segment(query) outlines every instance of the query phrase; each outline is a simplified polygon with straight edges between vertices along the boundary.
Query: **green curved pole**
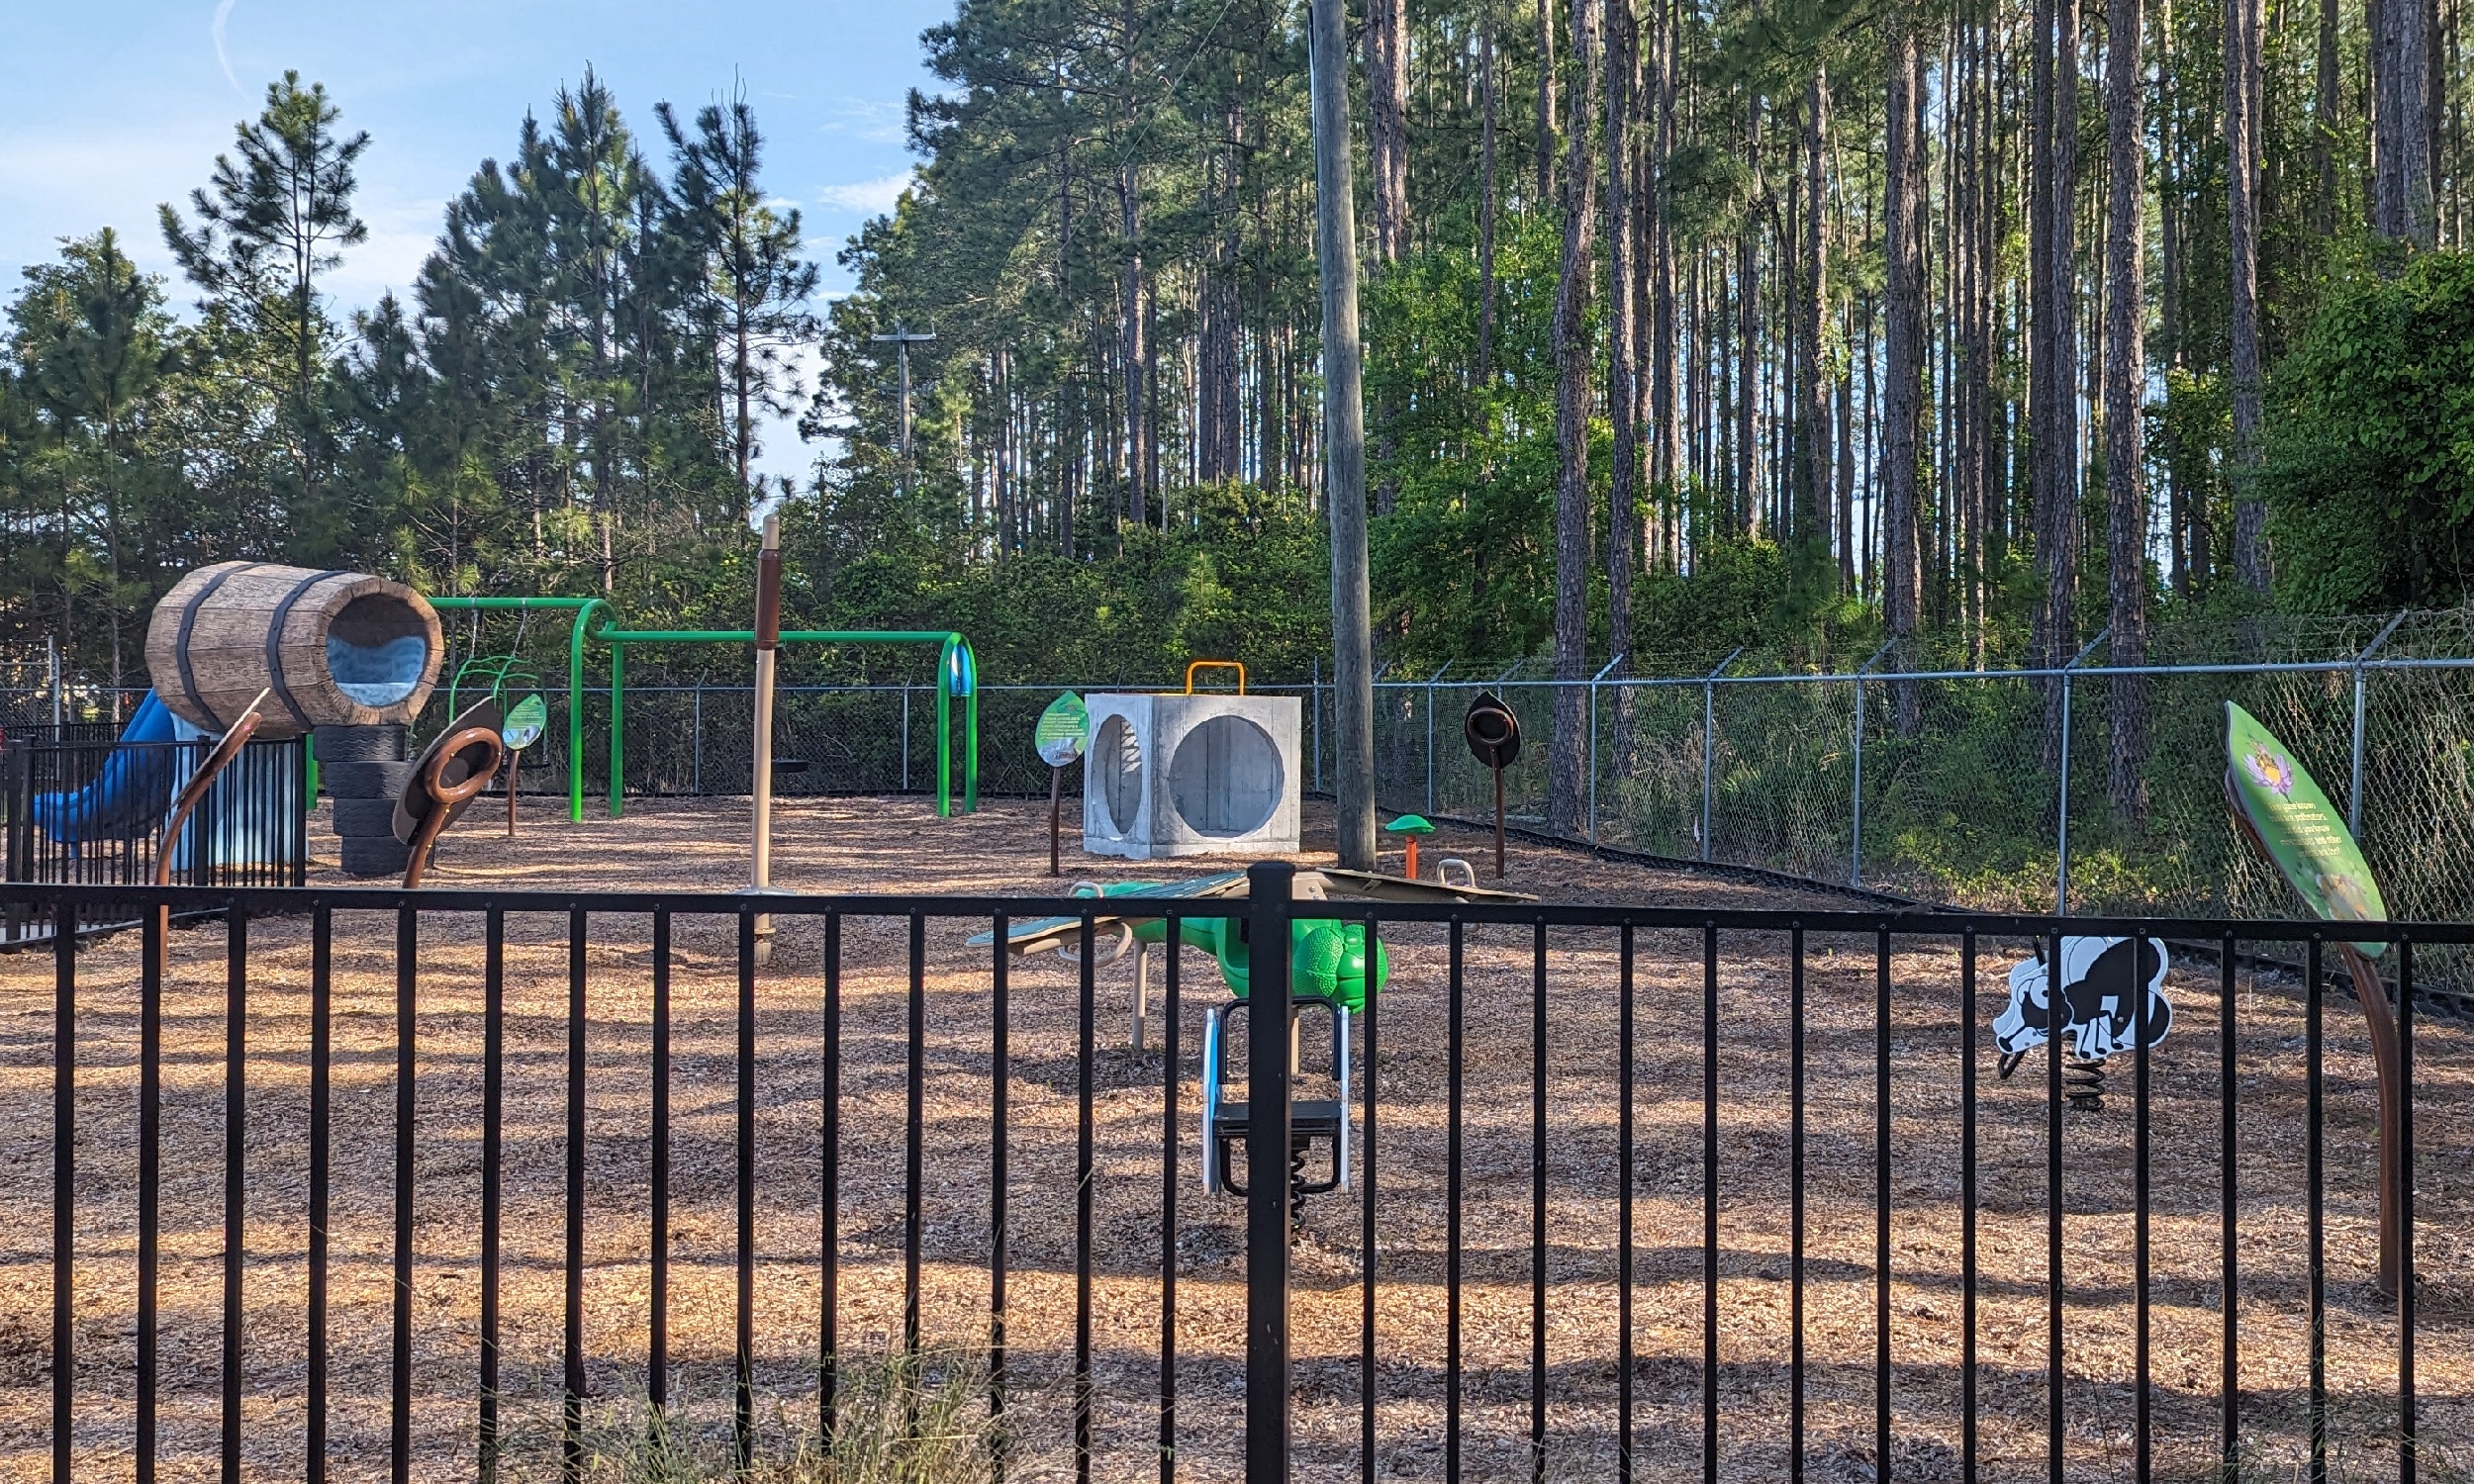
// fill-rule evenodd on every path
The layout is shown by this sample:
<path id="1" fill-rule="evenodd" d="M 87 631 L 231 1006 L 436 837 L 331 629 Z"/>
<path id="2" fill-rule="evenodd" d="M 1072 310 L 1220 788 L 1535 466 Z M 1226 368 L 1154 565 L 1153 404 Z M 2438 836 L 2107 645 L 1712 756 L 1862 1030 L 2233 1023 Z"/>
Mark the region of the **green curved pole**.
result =
<path id="1" fill-rule="evenodd" d="M 571 822 L 581 822 L 583 815 L 582 756 L 583 734 L 582 712 L 585 652 L 593 613 L 608 606 L 601 598 L 494 597 L 433 597 L 427 600 L 433 608 L 448 610 L 486 610 L 572 609 L 568 690 L 569 797 Z"/>
<path id="2" fill-rule="evenodd" d="M 623 764 L 623 644 L 614 641 L 610 647 L 611 698 L 608 810 L 609 818 L 618 818 L 621 814 Z M 609 637 L 606 629 L 600 637 Z"/>

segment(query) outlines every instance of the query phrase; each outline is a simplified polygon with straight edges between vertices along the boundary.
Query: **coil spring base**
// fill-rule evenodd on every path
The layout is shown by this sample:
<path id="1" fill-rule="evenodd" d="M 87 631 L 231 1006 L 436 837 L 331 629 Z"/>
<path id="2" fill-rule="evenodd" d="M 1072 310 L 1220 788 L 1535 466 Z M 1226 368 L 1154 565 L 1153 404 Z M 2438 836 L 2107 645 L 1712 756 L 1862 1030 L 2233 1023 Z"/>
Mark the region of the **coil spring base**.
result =
<path id="1" fill-rule="evenodd" d="M 2101 1112 L 2104 1106 L 2105 1063 L 2102 1059 L 2088 1060 L 2072 1056 L 2066 1060 L 2064 1069 L 2064 1097 L 2073 1110 L 2088 1113 Z"/>

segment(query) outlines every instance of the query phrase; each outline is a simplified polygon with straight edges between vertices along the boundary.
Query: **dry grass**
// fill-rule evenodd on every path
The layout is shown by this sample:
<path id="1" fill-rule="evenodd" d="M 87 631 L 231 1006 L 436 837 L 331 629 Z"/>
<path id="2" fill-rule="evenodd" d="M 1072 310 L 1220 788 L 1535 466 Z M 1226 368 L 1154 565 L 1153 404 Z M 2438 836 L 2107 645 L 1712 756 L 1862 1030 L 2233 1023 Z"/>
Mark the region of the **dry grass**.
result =
<path id="1" fill-rule="evenodd" d="M 1162 1057 L 1124 1048 L 1125 969 L 1102 971 L 1094 1067 L 1093 1439 L 1098 1478 L 1156 1478 L 1163 1246 L 1174 1245 L 1179 1477 L 1237 1478 L 1242 1397 L 1242 1212 L 1202 1194 L 1193 1171 L 1194 1056 L 1204 1008 L 1222 994 L 1199 956 L 1187 956 L 1174 1234 L 1163 1232 Z M 1616 946 L 1612 932 L 1558 933 L 1549 947 L 1546 1342 L 1550 1476 L 1613 1475 L 1616 1376 Z M 1783 941 L 1746 934 L 1724 939 L 1718 1012 L 1721 1472 L 1732 1480 L 1784 1477 L 1789 1350 L 1787 961 Z M 1466 977 L 1463 1475 L 1527 1478 L 1532 1328 L 1532 947 L 1526 930 L 1473 930 Z M 470 1478 L 476 1466 L 483 951 L 478 920 L 425 919 L 420 946 L 413 1299 L 415 1475 Z M 1869 936 L 1809 945 L 1806 1335 L 1809 1478 L 1872 1478 L 1875 1048 Z M 1957 1478 L 1960 1328 L 1957 968 L 1953 952 L 1930 946 L 1896 956 L 1890 1029 L 1891 1292 L 1896 1479 Z M 1388 1474 L 1438 1478 L 1445 1467 L 1447 955 L 1437 930 L 1393 937 L 1394 983 L 1380 1004 L 1377 1369 Z M 1635 1397 L 1644 1477 L 1697 1472 L 1701 1422 L 1702 1021 L 1697 934 L 1642 933 L 1637 972 Z M 396 1027 L 393 917 L 338 917 L 334 981 L 330 1456 L 340 1479 L 383 1477 L 388 1432 Z M 1016 965 L 1008 1032 L 1008 1355 L 1016 1478 L 1070 1473 L 1079 1034 L 1075 976 L 1043 955 Z M 244 1437 L 247 1477 L 297 1477 L 304 1438 L 309 1020 L 307 924 L 276 919 L 249 929 Z M 226 932 L 216 925 L 174 932 L 166 991 L 161 1400 L 165 1479 L 213 1474 L 221 1379 Z M 625 1429 L 642 1394 L 650 1295 L 648 925 L 641 917 L 594 917 L 588 946 L 583 1318 L 596 1437 Z M 671 1354 L 682 1438 L 726 1436 L 733 1314 L 735 946 L 727 920 L 679 920 L 674 969 Z M 819 1351 L 821 923 L 785 917 L 780 952 L 758 984 L 757 1384 L 775 1457 L 796 1457 Z M 2240 1382 L 2254 1478 L 2280 1478 L 2304 1455 L 2307 1327 L 2301 997 L 2293 984 L 2240 984 Z M 2220 1330 L 2215 968 L 2177 966 L 2175 1036 L 2152 1057 L 2153 1391 L 2160 1475 L 2206 1478 L 2216 1430 Z M 567 946 L 564 914 L 510 920 L 508 946 L 502 1391 L 513 1437 L 554 1436 L 563 1319 Z M 134 934 L 79 955 L 79 1478 L 129 1478 L 133 1465 L 138 942 Z M 933 1345 L 972 1347 L 988 1333 L 992 975 L 965 923 L 930 923 L 924 964 L 922 1330 Z M 878 1351 L 902 1331 L 906 980 L 901 920 L 845 925 L 838 1288 L 842 1345 Z M 1988 1044 L 1979 1106 L 1980 1372 L 1984 1478 L 2042 1478 L 2046 1296 L 2042 1059 L 1995 1082 Z M 0 959 L 0 1474 L 34 1476 L 48 1460 L 51 965 L 47 954 Z M 2068 1470 L 2074 1480 L 2128 1477 L 2133 1413 L 2132 1115 L 2126 1067 L 2116 1096 L 2064 1127 Z M 2370 1060 L 2349 1002 L 2327 1007 L 2328 1382 L 2340 1478 L 2393 1475 L 2396 1317 L 2370 1283 L 2374 1219 Z M 2466 1028 L 2427 1022 L 2417 1039 L 2423 1437 L 2443 1447 L 2474 1435 L 2474 1089 Z M 917 801 L 818 800 L 789 805 L 779 823 L 777 881 L 806 889 L 1016 892 L 1042 888 L 1045 810 L 1014 802 L 938 822 Z M 544 808 L 507 843 L 479 817 L 441 864 L 438 884 L 728 887 L 743 876 L 745 809 L 725 804 L 637 805 L 626 820 L 567 825 Z M 1302 1478 L 1356 1478 L 1362 1290 L 1358 1205 L 1314 1202 L 1295 1257 L 1296 1424 Z M 1516 852 L 1514 884 L 1550 898 L 1716 906 L 1842 904 L 1535 849 Z M 1993 1010 L 2009 946 L 1987 945 L 1977 1024 Z M 1069 871 L 1112 879 L 1137 873 L 1087 859 Z M 1192 875 L 1224 863 L 1142 867 L 1139 875 Z"/>

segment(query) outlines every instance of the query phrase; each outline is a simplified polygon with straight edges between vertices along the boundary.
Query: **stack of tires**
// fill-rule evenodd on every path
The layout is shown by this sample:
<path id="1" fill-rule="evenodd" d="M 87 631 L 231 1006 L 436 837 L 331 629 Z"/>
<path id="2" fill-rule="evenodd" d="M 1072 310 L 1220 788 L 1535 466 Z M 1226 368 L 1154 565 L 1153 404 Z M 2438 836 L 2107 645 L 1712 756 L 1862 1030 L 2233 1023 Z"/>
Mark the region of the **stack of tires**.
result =
<path id="1" fill-rule="evenodd" d="M 393 834 L 394 810 L 415 765 L 406 760 L 407 728 L 401 724 L 356 726 L 322 725 L 314 729 L 314 749 L 322 781 L 333 803 L 333 826 L 340 842 L 340 867 L 345 876 L 402 878 L 412 851 Z"/>

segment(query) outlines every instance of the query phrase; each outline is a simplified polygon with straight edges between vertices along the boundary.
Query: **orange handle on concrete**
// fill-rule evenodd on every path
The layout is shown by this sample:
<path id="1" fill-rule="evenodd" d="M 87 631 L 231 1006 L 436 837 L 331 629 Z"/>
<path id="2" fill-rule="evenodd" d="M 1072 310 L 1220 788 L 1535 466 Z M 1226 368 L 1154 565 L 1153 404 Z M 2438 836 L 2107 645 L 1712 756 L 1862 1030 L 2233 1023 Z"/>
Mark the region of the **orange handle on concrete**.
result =
<path id="1" fill-rule="evenodd" d="M 1204 669 L 1233 669 L 1237 672 L 1238 684 L 1237 695 L 1246 695 L 1246 671 L 1242 662 L 1223 660 L 1194 660 L 1187 666 L 1185 693 L 1190 696 L 1194 691 L 1194 678 L 1197 671 Z"/>

